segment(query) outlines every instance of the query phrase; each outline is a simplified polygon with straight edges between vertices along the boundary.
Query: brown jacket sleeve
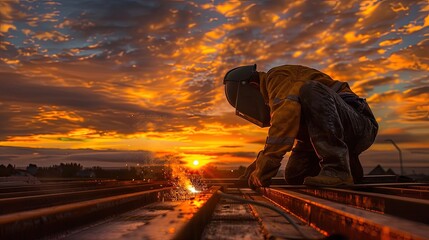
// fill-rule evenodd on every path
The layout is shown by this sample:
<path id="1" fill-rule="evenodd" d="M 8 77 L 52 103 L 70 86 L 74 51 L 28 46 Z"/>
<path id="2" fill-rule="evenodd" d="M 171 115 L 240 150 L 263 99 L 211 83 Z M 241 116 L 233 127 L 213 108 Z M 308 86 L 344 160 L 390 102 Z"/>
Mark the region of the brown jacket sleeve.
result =
<path id="1" fill-rule="evenodd" d="M 269 129 L 264 149 L 258 157 L 256 161 L 256 169 L 254 174 L 259 178 L 264 185 L 269 185 L 270 179 L 276 175 L 282 159 L 286 152 L 290 151 L 293 146 L 295 138 L 299 129 L 301 110 L 298 98 L 300 89 L 304 81 L 297 81 L 297 73 L 290 69 L 275 68 L 269 71 L 266 76 L 261 82 L 261 90 L 268 99 L 271 115 L 271 125 Z"/>

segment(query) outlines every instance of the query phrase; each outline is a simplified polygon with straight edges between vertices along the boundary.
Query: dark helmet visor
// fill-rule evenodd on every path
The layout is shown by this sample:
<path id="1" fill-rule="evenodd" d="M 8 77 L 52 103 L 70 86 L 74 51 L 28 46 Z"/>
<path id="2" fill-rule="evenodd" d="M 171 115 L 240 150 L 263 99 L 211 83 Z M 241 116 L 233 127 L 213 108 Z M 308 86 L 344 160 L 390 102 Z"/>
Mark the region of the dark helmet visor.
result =
<path id="1" fill-rule="evenodd" d="M 259 90 L 249 84 L 250 79 L 252 78 L 253 74 L 257 74 L 256 69 L 256 65 L 251 65 L 247 66 L 244 66 L 232 69 L 226 74 L 224 79 L 225 89 L 225 94 L 228 101 L 236 110 L 236 114 L 241 117 L 261 127 L 265 127 L 270 126 L 270 111 L 268 106 L 266 105 L 262 95 Z"/>

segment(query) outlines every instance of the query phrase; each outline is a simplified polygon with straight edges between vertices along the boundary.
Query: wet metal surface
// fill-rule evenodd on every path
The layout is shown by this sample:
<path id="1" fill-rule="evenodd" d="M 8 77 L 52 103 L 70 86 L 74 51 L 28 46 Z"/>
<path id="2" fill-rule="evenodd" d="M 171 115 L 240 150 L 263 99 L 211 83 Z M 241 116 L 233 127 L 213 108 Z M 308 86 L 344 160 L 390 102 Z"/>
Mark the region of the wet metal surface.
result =
<path id="1" fill-rule="evenodd" d="M 114 214 L 131 210 L 149 203 L 155 202 L 162 198 L 163 193 L 170 190 L 172 188 L 163 188 L 165 189 L 152 190 L 109 197 L 62 205 L 3 215 L 0 215 L 0 239 L 31 239 L 51 234 L 56 231 L 64 230 L 68 228 L 80 225 L 86 222 L 93 221 Z"/>
<path id="2" fill-rule="evenodd" d="M 155 218 L 168 213 L 178 206 L 180 202 L 162 202 L 151 204 L 139 209 L 132 211 L 126 213 L 106 221 L 84 228 L 75 231 L 65 236 L 57 238 L 59 239 L 70 240 L 98 239 L 103 240 L 130 239 L 134 239 L 135 233 L 140 231 Z"/>
<path id="3" fill-rule="evenodd" d="M 259 219 L 266 239 L 307 239 L 299 233 L 287 220 L 278 213 L 266 208 L 258 206 L 251 206 L 254 213 Z M 321 239 L 325 236 L 319 232 L 291 214 L 287 214 L 299 227 L 306 235 L 312 239 Z M 253 200 L 266 203 L 273 204 L 269 199 L 258 194 L 253 194 L 249 191 L 242 191 L 247 192 L 246 197 Z"/>
<path id="4" fill-rule="evenodd" d="M 66 238 L 67 239 L 145 239 L 149 240 L 152 239 L 156 240 L 161 239 L 199 239 L 202 231 L 205 225 L 209 220 L 213 212 L 213 208 L 217 202 L 215 191 L 220 188 L 212 188 L 209 191 L 195 195 L 193 199 L 174 202 L 169 202 L 153 204 L 139 210 L 122 215 L 105 224 L 82 231 Z"/>
<path id="5" fill-rule="evenodd" d="M 264 235 L 262 234 L 261 227 L 258 221 L 259 219 L 255 217 L 249 205 L 237 202 L 232 200 L 221 198 L 216 206 L 216 207 L 210 222 L 206 227 L 202 235 L 201 239 L 208 239 L 213 240 L 217 239 L 226 240 L 244 239 L 251 240 L 260 240 L 264 239 Z M 237 191 L 228 193 L 231 193 L 240 196 L 244 195 Z"/>

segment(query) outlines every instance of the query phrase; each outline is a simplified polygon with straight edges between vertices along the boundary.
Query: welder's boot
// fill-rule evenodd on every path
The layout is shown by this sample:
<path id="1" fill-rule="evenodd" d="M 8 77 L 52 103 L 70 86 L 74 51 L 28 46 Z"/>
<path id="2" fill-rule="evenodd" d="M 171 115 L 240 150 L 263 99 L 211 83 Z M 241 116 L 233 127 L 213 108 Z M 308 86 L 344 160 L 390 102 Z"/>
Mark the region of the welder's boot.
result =
<path id="1" fill-rule="evenodd" d="M 335 145 L 322 140 L 315 136 L 314 140 L 314 144 L 322 155 L 322 161 L 320 162 L 321 170 L 317 176 L 312 177 L 308 177 L 304 179 L 304 185 L 323 186 L 334 186 L 351 185 L 354 183 L 353 178 L 350 167 L 350 161 L 346 146 L 341 148 L 339 142 Z M 329 146 L 329 149 L 325 148 Z"/>
<path id="2" fill-rule="evenodd" d="M 303 180 L 305 185 L 330 187 L 341 186 L 351 185 L 354 183 L 353 180 L 352 176 L 348 173 L 336 170 L 334 168 L 324 167 L 317 176 L 311 177 L 307 177 Z"/>

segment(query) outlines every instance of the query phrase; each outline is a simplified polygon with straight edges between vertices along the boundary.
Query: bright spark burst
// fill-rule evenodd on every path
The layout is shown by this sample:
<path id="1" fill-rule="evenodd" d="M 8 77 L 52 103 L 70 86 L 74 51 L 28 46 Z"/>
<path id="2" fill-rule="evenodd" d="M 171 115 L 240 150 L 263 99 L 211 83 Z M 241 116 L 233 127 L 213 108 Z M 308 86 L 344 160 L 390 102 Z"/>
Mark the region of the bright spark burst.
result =
<path id="1" fill-rule="evenodd" d="M 187 187 L 190 192 L 193 193 L 198 193 L 199 191 L 195 189 L 195 187 L 191 185 L 190 185 Z"/>

